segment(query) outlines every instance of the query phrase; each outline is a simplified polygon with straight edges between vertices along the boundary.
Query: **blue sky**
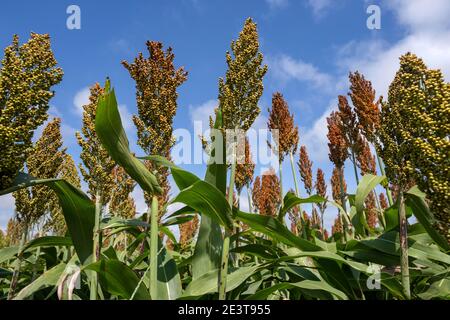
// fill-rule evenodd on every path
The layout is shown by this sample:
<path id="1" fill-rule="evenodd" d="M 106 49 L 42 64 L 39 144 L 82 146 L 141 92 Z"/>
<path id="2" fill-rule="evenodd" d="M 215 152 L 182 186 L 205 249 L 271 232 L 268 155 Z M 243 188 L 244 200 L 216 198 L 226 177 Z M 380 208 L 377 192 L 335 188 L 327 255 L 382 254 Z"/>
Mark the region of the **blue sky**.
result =
<path id="1" fill-rule="evenodd" d="M 30 32 L 49 33 L 56 58 L 65 73 L 63 81 L 55 89 L 56 95 L 51 102 L 50 115 L 62 117 L 62 130 L 66 146 L 77 162 L 80 150 L 73 135 L 81 126 L 81 107 L 87 100 L 87 88 L 96 82 L 103 82 L 106 76 L 111 77 L 120 103 L 123 120 L 132 145 L 136 142 L 134 125 L 130 121 L 131 115 L 136 113 L 134 84 L 125 68 L 119 63 L 123 60 L 131 61 L 140 51 L 147 55 L 145 44 L 146 40 L 157 40 L 174 49 L 176 66 L 184 66 L 189 73 L 188 79 L 179 89 L 178 111 L 173 127 L 192 130 L 193 120 L 206 119 L 214 107 L 218 92 L 218 79 L 226 72 L 225 53 L 230 47 L 231 40 L 236 39 L 247 16 L 257 21 L 262 52 L 269 69 L 264 81 L 265 90 L 260 102 L 262 112 L 255 124 L 255 128 L 264 128 L 272 94 L 278 90 L 283 93 L 300 128 L 300 143 L 307 146 L 316 169 L 322 166 L 329 181 L 332 167 L 328 161 L 326 139 L 326 117 L 336 105 L 336 96 L 348 92 L 347 73 L 359 69 L 373 82 L 377 92 L 384 95 L 398 65 L 398 57 L 410 50 L 421 56 L 430 67 L 441 68 L 448 79 L 450 72 L 450 47 L 449 0 L 435 0 L 432 7 L 427 0 L 358 1 L 352 0 L 333 1 L 329 0 L 266 0 L 226 1 L 204 0 L 152 1 L 76 1 L 3 1 L 0 15 L 0 49 L 10 44 L 13 34 L 18 34 L 22 43 L 28 39 Z M 81 8 L 81 30 L 67 30 L 66 25 L 66 9 L 72 3 Z M 370 30 L 366 27 L 367 7 L 373 3 L 381 8 L 381 30 Z M 10 196 L 2 196 L 0 200 L 0 228 L 4 228 L 13 211 L 13 202 Z M 145 210 L 140 190 L 134 192 L 139 211 Z M 185 167 L 202 176 L 204 168 L 196 164 Z M 348 163 L 347 178 L 350 192 L 355 188 Z M 284 190 L 293 186 L 290 174 L 285 174 Z M 334 212 L 330 210 L 326 219 L 328 227 L 332 223 Z M 291 172 L 287 161 L 283 166 L 284 172 Z"/>

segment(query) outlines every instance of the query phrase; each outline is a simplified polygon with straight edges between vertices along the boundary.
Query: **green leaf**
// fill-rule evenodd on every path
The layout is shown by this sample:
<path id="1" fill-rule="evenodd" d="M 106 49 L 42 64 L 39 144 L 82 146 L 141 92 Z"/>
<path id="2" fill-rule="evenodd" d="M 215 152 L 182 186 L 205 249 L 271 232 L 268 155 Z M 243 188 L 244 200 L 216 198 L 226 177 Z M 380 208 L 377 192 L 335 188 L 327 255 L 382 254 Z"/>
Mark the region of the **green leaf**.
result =
<path id="1" fill-rule="evenodd" d="M 321 203 L 327 201 L 326 199 L 318 195 L 314 195 L 304 199 L 300 198 L 297 197 L 294 193 L 290 192 L 288 192 L 285 197 L 283 201 L 284 205 L 280 210 L 279 214 L 281 217 L 280 219 L 285 216 L 286 213 L 294 207 L 300 204 L 311 203 Z"/>
<path id="2" fill-rule="evenodd" d="M 156 300 L 174 300 L 180 297 L 182 292 L 182 288 L 181 279 L 175 262 L 171 255 L 161 243 L 159 243 L 160 249 L 158 255 L 158 282 L 157 287 L 158 287 Z"/>
<path id="3" fill-rule="evenodd" d="M 384 213 L 386 224 L 385 232 L 388 232 L 395 229 L 397 230 L 399 226 L 399 225 L 398 204 L 396 202 L 395 204 L 385 210 Z M 406 215 L 407 218 L 411 217 L 412 213 L 412 212 L 411 208 L 407 205 L 405 205 Z"/>
<path id="4" fill-rule="evenodd" d="M 74 246 L 81 262 L 84 263 L 92 254 L 93 233 L 95 212 L 95 208 L 94 204 L 85 193 L 64 180 L 58 179 L 38 179 L 24 173 L 20 173 L 16 178 L 12 187 L 0 192 L 0 194 L 6 194 L 24 188 L 36 185 L 45 185 L 49 187 L 55 192 L 59 199 L 59 203 L 62 208 L 66 224 Z"/>
<path id="5" fill-rule="evenodd" d="M 10 246 L 12 247 L 8 247 L 0 249 L 0 264 L 8 260 L 13 258 L 18 254 L 19 250 L 19 246 Z"/>
<path id="6" fill-rule="evenodd" d="M 188 286 L 184 292 L 183 297 L 191 297 L 202 296 L 206 294 L 216 293 L 218 289 L 218 270 L 214 270 L 192 281 Z M 227 275 L 227 279 L 226 288 L 227 292 L 231 291 L 241 285 L 245 280 L 251 276 L 257 271 L 260 266 L 253 266 L 249 267 L 241 267 Z"/>
<path id="7" fill-rule="evenodd" d="M 318 251 L 322 250 L 321 247 L 314 244 L 304 239 L 300 238 L 296 236 L 292 233 L 279 221 L 273 217 L 255 214 L 251 214 L 238 211 L 236 213 L 236 218 L 244 223 L 248 225 L 254 230 L 262 233 L 272 238 L 282 242 L 288 245 L 293 246 L 305 251 Z"/>
<path id="8" fill-rule="evenodd" d="M 133 299 L 140 300 L 150 300 L 150 295 L 146 289 L 139 280 L 137 276 L 128 266 L 117 260 L 102 260 L 84 267 L 84 270 L 92 270 L 97 272 L 102 289 L 113 295 L 115 295 L 125 299 L 130 299 L 132 296 L 136 288 L 138 287 Z"/>
<path id="9" fill-rule="evenodd" d="M 138 158 L 152 161 L 157 163 L 163 166 L 170 168 L 173 178 L 179 189 L 182 190 L 190 186 L 196 182 L 200 180 L 196 175 L 188 171 L 182 169 L 174 164 L 170 161 L 163 157 L 156 155 L 150 155 L 152 156 L 140 157 Z"/>
<path id="10" fill-rule="evenodd" d="M 201 215 L 201 219 L 199 231 L 192 260 L 192 272 L 194 280 L 207 273 L 219 268 L 221 259 L 223 239 L 220 225 L 216 221 L 205 215 Z M 225 145 L 223 136 L 218 136 L 212 142 L 212 151 L 210 160 L 205 175 L 205 182 L 215 186 L 224 196 L 226 193 L 227 169 L 225 159 Z M 216 118 L 214 128 L 219 130 L 222 126 L 222 114 L 220 108 L 216 111 Z M 222 161 L 215 161 L 213 160 L 217 150 L 221 149 L 222 155 Z"/>
<path id="11" fill-rule="evenodd" d="M 436 220 L 425 201 L 425 194 L 420 191 L 417 187 L 413 187 L 404 195 L 406 196 L 405 203 L 411 208 L 414 215 L 420 223 L 425 229 L 428 234 L 435 242 L 439 246 L 446 251 L 450 251 L 450 246 L 446 239 L 436 230 L 435 226 Z"/>
<path id="12" fill-rule="evenodd" d="M 170 226 L 182 224 L 192 220 L 194 217 L 194 215 L 189 215 L 187 216 L 180 216 L 171 218 L 164 221 L 163 225 L 166 226 Z"/>
<path id="13" fill-rule="evenodd" d="M 433 284 L 424 292 L 417 295 L 422 299 L 426 300 L 437 299 L 437 298 L 441 299 L 450 300 L 450 280 L 449 278 L 445 278 L 440 280 L 433 283 Z"/>
<path id="14" fill-rule="evenodd" d="M 34 239 L 27 243 L 24 247 L 22 251 L 23 252 L 24 252 L 33 248 L 40 247 L 69 247 L 73 245 L 72 240 L 70 237 L 51 236 L 46 236 L 35 239 Z"/>
<path id="15" fill-rule="evenodd" d="M 114 90 L 105 92 L 99 99 L 96 112 L 95 126 L 96 132 L 103 146 L 114 161 L 124 168 L 127 173 L 140 185 L 143 190 L 151 194 L 160 194 L 162 190 L 158 183 L 156 178 L 145 166 L 143 162 L 138 159 L 130 152 L 129 143 L 123 127 L 118 109 L 117 102 Z"/>
<path id="16" fill-rule="evenodd" d="M 348 300 L 348 297 L 343 292 L 339 290 L 334 288 L 324 281 L 305 280 L 300 282 L 292 283 L 279 283 L 268 288 L 261 290 L 250 296 L 245 299 L 248 300 L 263 300 L 276 291 L 294 288 L 298 288 L 304 290 L 307 295 L 309 295 L 309 290 L 318 291 L 322 291 L 333 295 L 342 300 Z"/>
<path id="17" fill-rule="evenodd" d="M 61 263 L 56 266 L 45 272 L 41 275 L 34 281 L 21 290 L 18 294 L 13 300 L 22 300 L 28 297 L 34 293 L 42 289 L 47 287 L 56 286 L 61 275 L 64 271 L 66 267 L 66 263 Z"/>
<path id="18" fill-rule="evenodd" d="M 369 174 L 365 174 L 362 178 L 359 184 L 358 184 L 356 193 L 355 197 L 355 201 L 356 213 L 358 217 L 358 222 L 363 224 L 367 228 L 365 220 L 363 210 L 364 212 L 364 202 L 367 197 L 372 190 L 379 184 L 387 178 L 384 176 L 377 176 Z"/>
<path id="19" fill-rule="evenodd" d="M 224 195 L 219 190 L 209 183 L 199 180 L 189 187 L 183 190 L 173 199 L 171 203 L 175 203 L 180 202 L 185 204 L 194 209 L 201 214 L 209 216 L 213 220 L 231 230 L 233 226 L 232 215 L 231 209 Z"/>

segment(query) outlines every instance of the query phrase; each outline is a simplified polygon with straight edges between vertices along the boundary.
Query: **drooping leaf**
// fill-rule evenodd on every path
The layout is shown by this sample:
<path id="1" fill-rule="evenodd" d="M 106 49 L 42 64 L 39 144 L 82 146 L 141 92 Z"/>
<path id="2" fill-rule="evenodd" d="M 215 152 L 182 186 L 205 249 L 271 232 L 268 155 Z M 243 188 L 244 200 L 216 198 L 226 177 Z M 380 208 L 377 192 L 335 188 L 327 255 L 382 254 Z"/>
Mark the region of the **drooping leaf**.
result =
<path id="1" fill-rule="evenodd" d="M 326 201 L 326 199 L 318 195 L 314 195 L 304 199 L 297 197 L 294 193 L 290 192 L 288 192 L 285 196 L 283 201 L 284 205 L 280 210 L 278 214 L 282 217 L 284 217 L 286 213 L 294 207 L 300 204 L 311 203 L 321 203 Z"/>
<path id="2" fill-rule="evenodd" d="M 42 247 L 69 247 L 73 245 L 72 240 L 70 237 L 51 236 L 45 236 L 38 238 L 34 239 L 29 242 L 24 246 L 22 251 L 24 252 L 33 248 Z"/>
<path id="3" fill-rule="evenodd" d="M 188 286 L 183 294 L 183 297 L 192 297 L 201 296 L 212 293 L 216 293 L 218 289 L 218 269 L 203 275 L 199 278 L 192 281 Z M 253 266 L 249 267 L 242 267 L 228 274 L 227 279 L 226 290 L 228 292 L 236 288 L 244 282 L 248 278 L 254 273 L 258 270 L 259 266 Z"/>
<path id="4" fill-rule="evenodd" d="M 160 194 L 162 190 L 157 181 L 156 177 L 145 167 L 144 163 L 134 156 L 130 151 L 128 139 L 122 125 L 121 119 L 114 90 L 109 90 L 99 98 L 96 113 L 95 126 L 96 132 L 103 146 L 114 161 L 124 168 L 127 173 L 140 185 L 142 189 L 146 191 L 150 194 Z"/>
<path id="5" fill-rule="evenodd" d="M 101 260 L 85 267 L 84 270 L 92 270 L 97 272 L 102 289 L 113 295 L 115 295 L 125 299 L 130 299 L 135 291 L 134 299 L 139 300 L 150 300 L 150 296 L 144 285 L 139 280 L 136 274 L 125 264 L 117 260 Z M 135 292 L 136 287 L 137 291 Z"/>
<path id="6" fill-rule="evenodd" d="M 0 193 L 3 194 L 15 191 L 24 188 L 36 185 L 45 185 L 49 187 L 55 192 L 58 197 L 60 206 L 61 206 L 67 227 L 77 254 L 81 262 L 85 263 L 87 259 L 91 256 L 93 247 L 93 233 L 95 212 L 95 208 L 94 204 L 87 195 L 80 190 L 64 180 L 58 179 L 38 179 L 26 174 L 21 173 L 16 178 L 12 187 Z"/>
<path id="7" fill-rule="evenodd" d="M 322 250 L 321 247 L 314 244 L 306 240 L 295 235 L 291 232 L 279 221 L 273 217 L 255 214 L 251 214 L 238 211 L 236 213 L 236 218 L 249 226 L 254 230 L 262 233 L 272 238 L 282 242 L 288 245 L 293 246 L 305 251 L 318 251 Z"/>
<path id="8" fill-rule="evenodd" d="M 45 272 L 41 275 L 34 281 L 21 290 L 13 300 L 22 300 L 30 296 L 36 292 L 42 289 L 49 287 L 56 286 L 61 275 L 64 271 L 66 267 L 66 263 L 61 263 L 56 266 Z"/>
<path id="9" fill-rule="evenodd" d="M 430 237 L 434 240 L 436 244 L 446 251 L 450 251 L 450 246 L 446 239 L 436 230 L 435 226 L 436 220 L 433 214 L 424 200 L 425 198 L 425 194 L 421 192 L 417 187 L 414 187 L 406 193 L 406 197 L 405 201 L 407 206 L 411 208 L 414 215 L 420 223 L 425 229 Z"/>
<path id="10" fill-rule="evenodd" d="M 204 274 L 210 272 L 219 268 L 220 264 L 223 240 L 220 225 L 212 219 L 206 215 L 201 215 L 200 227 L 194 252 L 192 259 L 192 267 L 193 279 L 197 279 Z M 226 193 L 226 189 L 227 169 L 225 161 L 225 145 L 223 136 L 217 136 L 211 143 L 212 147 L 210 160 L 206 171 L 205 182 L 215 186 L 224 196 Z M 222 114 L 220 108 L 216 111 L 216 118 L 214 128 L 219 130 L 222 126 Z M 214 158 L 220 158 L 220 153 L 216 156 L 216 152 L 222 152 L 222 161 L 214 161 Z"/>
<path id="11" fill-rule="evenodd" d="M 158 295 L 155 300 L 173 300 L 177 299 L 181 296 L 182 290 L 181 278 L 178 272 L 177 266 L 174 260 L 171 255 L 161 243 L 159 243 L 160 248 L 158 254 L 158 291 L 157 289 Z"/>
<path id="12" fill-rule="evenodd" d="M 219 190 L 209 183 L 199 180 L 189 187 L 183 190 L 173 199 L 171 203 L 181 202 L 194 209 L 202 215 L 208 216 L 213 220 L 227 228 L 232 229 L 233 225 L 231 209 L 224 195 Z"/>

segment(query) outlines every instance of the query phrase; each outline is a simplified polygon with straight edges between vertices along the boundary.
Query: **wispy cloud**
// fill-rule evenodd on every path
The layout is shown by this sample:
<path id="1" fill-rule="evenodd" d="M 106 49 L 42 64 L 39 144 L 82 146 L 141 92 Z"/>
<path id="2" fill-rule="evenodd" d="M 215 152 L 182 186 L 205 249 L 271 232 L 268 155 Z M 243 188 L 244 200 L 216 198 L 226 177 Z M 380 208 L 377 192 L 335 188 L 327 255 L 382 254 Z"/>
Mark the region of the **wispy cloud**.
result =
<path id="1" fill-rule="evenodd" d="M 199 105 L 190 105 L 189 108 L 189 113 L 191 120 L 192 124 L 197 121 L 201 121 L 202 125 L 205 130 L 210 127 L 209 126 L 209 117 L 214 115 L 214 110 L 218 105 L 218 101 L 214 99 L 211 99 Z"/>
<path id="2" fill-rule="evenodd" d="M 83 106 L 88 104 L 89 102 L 90 91 L 89 87 L 85 87 L 81 89 L 75 94 L 75 95 L 73 99 L 73 104 L 75 108 L 74 110 L 73 108 L 73 112 L 81 116 L 83 113 Z"/>
<path id="3" fill-rule="evenodd" d="M 309 83 L 312 87 L 320 88 L 327 91 L 332 91 L 335 87 L 333 79 L 331 75 L 321 71 L 315 66 L 313 64 L 306 62 L 301 59 L 295 59 L 285 54 L 274 57 L 268 57 L 267 60 L 271 74 L 277 79 L 284 82 L 295 80 Z"/>
<path id="4" fill-rule="evenodd" d="M 288 5 L 289 1 L 287 0 L 265 0 L 268 5 L 272 8 L 279 8 L 286 7 Z"/>
<path id="5" fill-rule="evenodd" d="M 334 1 L 328 0 L 308 0 L 307 2 L 308 8 L 309 6 L 312 10 L 315 17 L 318 18 L 322 17 L 326 12 L 332 5 Z"/>

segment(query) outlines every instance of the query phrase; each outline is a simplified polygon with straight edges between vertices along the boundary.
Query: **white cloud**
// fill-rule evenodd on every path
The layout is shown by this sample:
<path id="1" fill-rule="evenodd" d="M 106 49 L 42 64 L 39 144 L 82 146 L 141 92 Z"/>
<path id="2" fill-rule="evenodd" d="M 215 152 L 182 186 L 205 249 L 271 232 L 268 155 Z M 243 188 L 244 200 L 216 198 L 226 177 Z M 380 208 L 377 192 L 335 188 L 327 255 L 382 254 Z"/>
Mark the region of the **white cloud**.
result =
<path id="1" fill-rule="evenodd" d="M 85 87 L 77 92 L 74 97 L 73 101 L 73 105 L 77 108 L 73 111 L 77 114 L 81 116 L 83 112 L 83 106 L 88 104 L 89 102 L 90 91 L 89 87 Z"/>
<path id="2" fill-rule="evenodd" d="M 7 225 L 8 221 L 14 214 L 14 207 L 15 209 L 14 200 L 12 194 L 8 194 L 6 195 L 0 196 L 0 229 L 5 230 L 6 230 Z"/>
<path id="3" fill-rule="evenodd" d="M 323 16 L 323 15 L 326 11 L 332 5 L 332 1 L 330 0 L 308 0 L 307 3 L 308 6 L 312 9 L 314 16 L 318 18 Z"/>
<path id="4" fill-rule="evenodd" d="M 288 5 L 288 0 L 266 0 L 266 3 L 272 8 L 280 8 L 284 7 Z"/>
<path id="5" fill-rule="evenodd" d="M 350 42 L 341 47 L 339 52 L 338 65 L 347 71 L 360 70 L 373 84 L 378 93 L 386 97 L 389 85 L 399 67 L 399 57 L 407 52 L 411 52 L 421 57 L 430 68 L 441 69 L 446 77 L 450 78 L 450 59 L 447 58 L 450 51 L 450 23 L 447 16 L 450 11 L 450 2 L 446 0 L 435 0 L 431 6 L 429 1 L 419 0 L 397 0 L 387 3 L 386 7 L 393 10 L 398 19 L 398 23 L 406 28 L 406 35 L 396 43 L 390 44 L 382 40 L 363 41 L 359 42 L 355 41 Z"/>
<path id="6" fill-rule="evenodd" d="M 269 70 L 274 78 L 283 82 L 294 80 L 305 82 L 316 88 L 320 88 L 329 92 L 335 90 L 335 86 L 332 75 L 322 72 L 315 66 L 300 59 L 295 59 L 285 54 L 274 57 L 268 57 L 267 62 L 269 66 Z"/>
<path id="7" fill-rule="evenodd" d="M 119 105 L 118 107 L 120 114 L 122 122 L 122 124 L 127 134 L 134 128 L 133 124 L 133 116 L 129 111 L 126 105 Z"/>
<path id="8" fill-rule="evenodd" d="M 449 17 L 450 9 L 450 1 L 446 0 L 435 0 L 431 1 L 427 0 L 391 0 L 385 1 L 385 5 L 389 8 L 394 11 L 398 19 L 398 22 L 406 26 L 412 32 L 417 33 L 432 32 L 450 28 L 450 21 Z"/>
<path id="9" fill-rule="evenodd" d="M 329 108 L 319 117 L 309 129 L 305 129 L 301 130 L 305 133 L 300 133 L 301 139 L 301 144 L 306 146 L 309 155 L 311 159 L 315 165 L 319 165 L 322 163 L 327 163 L 328 159 L 328 140 L 327 135 L 328 131 L 327 124 L 327 118 L 333 110 L 337 108 L 337 100 L 332 100 L 329 104 Z"/>
<path id="10" fill-rule="evenodd" d="M 190 105 L 189 108 L 189 113 L 191 120 L 192 123 L 199 121 L 202 123 L 203 130 L 205 130 L 209 128 L 209 118 L 211 115 L 214 119 L 214 110 L 218 105 L 218 101 L 213 99 L 209 100 L 202 104 L 197 106 Z"/>

